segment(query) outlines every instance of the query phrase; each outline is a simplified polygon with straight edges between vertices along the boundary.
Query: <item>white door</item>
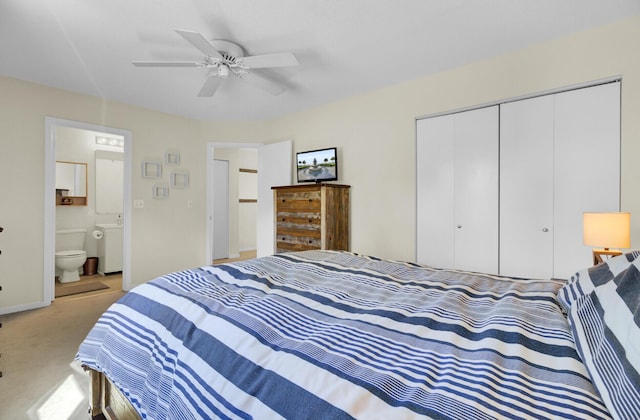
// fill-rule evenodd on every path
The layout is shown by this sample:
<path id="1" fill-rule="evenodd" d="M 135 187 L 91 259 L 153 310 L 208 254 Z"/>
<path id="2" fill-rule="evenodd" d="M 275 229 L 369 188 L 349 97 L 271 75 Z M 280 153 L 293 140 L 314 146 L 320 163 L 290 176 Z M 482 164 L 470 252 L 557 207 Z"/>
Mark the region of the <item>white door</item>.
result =
<path id="1" fill-rule="evenodd" d="M 498 140 L 499 130 L 498 107 L 494 106 L 456 114 L 455 122 L 454 163 L 454 249 L 455 267 L 459 269 L 498 274 L 498 203 L 499 181 L 498 173 L 499 144 Z"/>
<path id="2" fill-rule="evenodd" d="M 262 146 L 258 148 L 257 225 L 256 229 L 257 253 L 258 257 L 274 254 L 274 210 L 272 186 L 290 185 L 292 180 L 292 168 L 293 158 L 291 140 Z"/>
<path id="3" fill-rule="evenodd" d="M 214 195 L 213 222 L 214 226 L 213 233 L 213 251 L 212 260 L 220 259 L 229 257 L 229 161 L 214 159 L 214 175 L 213 179 L 214 185 Z"/>
<path id="4" fill-rule="evenodd" d="M 498 108 L 496 106 L 421 120 L 417 122 L 417 261 L 441 268 L 454 268 L 491 273 L 497 273 L 498 267 Z"/>
<path id="5" fill-rule="evenodd" d="M 582 220 L 584 212 L 615 212 L 620 210 L 620 82 L 565 92 L 555 95 L 555 114 L 554 213 L 556 257 L 554 259 L 554 278 L 568 278 L 577 271 L 590 265 L 592 261 L 591 248 L 583 245 Z"/>
<path id="6" fill-rule="evenodd" d="M 551 278 L 553 273 L 553 190 L 554 98 L 550 95 L 500 105 L 500 274 L 507 276 L 535 278 Z"/>
<path id="7" fill-rule="evenodd" d="M 445 116 L 422 119 L 417 121 L 416 125 L 417 141 L 416 145 L 417 161 L 417 217 L 416 258 L 417 262 L 440 268 L 454 268 L 454 257 L 453 228 L 454 224 L 453 197 L 453 176 L 454 114 Z"/>
<path id="8" fill-rule="evenodd" d="M 582 216 L 584 212 L 619 211 L 620 169 L 619 82 L 581 89 L 501 105 L 500 275 L 540 278 L 568 278 L 577 271 L 590 265 L 592 260 L 590 248 L 583 245 Z"/>

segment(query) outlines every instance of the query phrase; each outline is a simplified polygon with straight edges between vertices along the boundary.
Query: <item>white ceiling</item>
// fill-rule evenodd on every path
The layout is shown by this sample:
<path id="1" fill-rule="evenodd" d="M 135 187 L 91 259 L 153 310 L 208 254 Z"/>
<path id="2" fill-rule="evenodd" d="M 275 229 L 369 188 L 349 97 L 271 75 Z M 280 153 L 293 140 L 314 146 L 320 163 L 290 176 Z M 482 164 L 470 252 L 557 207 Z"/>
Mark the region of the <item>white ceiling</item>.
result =
<path id="1" fill-rule="evenodd" d="M 0 0 L 0 75 L 7 76 L 200 120 L 240 120 L 269 119 L 472 62 L 640 13 L 640 0 L 276 0 Z M 276 97 L 240 80 L 228 79 L 212 99 L 197 96 L 208 70 L 197 68 L 136 68 L 130 61 L 161 60 L 201 61 L 203 55 L 175 32 L 175 28 L 200 32 L 208 39 L 227 39 L 244 46 L 245 56 L 290 51 L 298 58 L 300 66 L 280 69 L 259 70 L 261 74 L 287 86 L 286 92 Z"/>

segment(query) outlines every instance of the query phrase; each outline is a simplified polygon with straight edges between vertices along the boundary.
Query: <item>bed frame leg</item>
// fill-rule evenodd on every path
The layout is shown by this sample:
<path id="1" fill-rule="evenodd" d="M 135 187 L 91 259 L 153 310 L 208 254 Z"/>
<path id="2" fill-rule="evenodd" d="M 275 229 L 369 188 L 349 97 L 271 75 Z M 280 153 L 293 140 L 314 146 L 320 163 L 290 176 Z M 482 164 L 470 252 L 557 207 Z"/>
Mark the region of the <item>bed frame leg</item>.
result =
<path id="1" fill-rule="evenodd" d="M 102 420 L 107 419 L 103 412 L 101 403 L 103 391 L 102 374 L 92 369 L 86 369 L 84 370 L 88 370 L 90 375 L 90 385 L 91 389 L 90 396 L 90 404 L 88 410 L 89 417 L 93 420 Z"/>
<path id="2" fill-rule="evenodd" d="M 89 417 L 93 420 L 140 420 L 141 418 L 139 414 L 127 399 L 108 379 L 104 374 L 87 367 L 82 367 L 89 371 L 91 388 L 90 403 L 88 410 Z"/>

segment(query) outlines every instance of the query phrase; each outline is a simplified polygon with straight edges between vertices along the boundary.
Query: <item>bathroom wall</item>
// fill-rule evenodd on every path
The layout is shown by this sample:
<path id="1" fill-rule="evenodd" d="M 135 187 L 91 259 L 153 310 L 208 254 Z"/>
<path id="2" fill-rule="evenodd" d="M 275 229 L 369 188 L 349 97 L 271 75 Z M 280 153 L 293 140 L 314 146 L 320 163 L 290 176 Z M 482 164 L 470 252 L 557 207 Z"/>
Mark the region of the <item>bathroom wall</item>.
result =
<path id="1" fill-rule="evenodd" d="M 113 153 L 123 153 L 123 149 L 119 147 L 96 144 L 95 138 L 99 133 L 67 127 L 58 127 L 56 131 L 56 160 L 83 163 L 87 163 L 87 206 L 56 206 L 56 230 L 76 228 L 84 228 L 88 231 L 85 240 L 85 248 L 88 257 L 97 256 L 97 241 L 91 234 L 96 224 L 105 223 L 115 223 L 119 213 L 96 213 L 96 170 L 95 157 L 96 151 L 105 151 Z"/>

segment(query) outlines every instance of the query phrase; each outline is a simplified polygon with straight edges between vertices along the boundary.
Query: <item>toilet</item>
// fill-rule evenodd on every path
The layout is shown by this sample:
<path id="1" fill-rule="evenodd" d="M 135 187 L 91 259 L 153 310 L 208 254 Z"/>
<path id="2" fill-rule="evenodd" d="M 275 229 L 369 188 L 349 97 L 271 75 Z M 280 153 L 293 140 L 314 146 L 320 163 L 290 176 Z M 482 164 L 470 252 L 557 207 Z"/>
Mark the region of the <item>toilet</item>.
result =
<path id="1" fill-rule="evenodd" d="M 66 230 L 56 230 L 55 256 L 56 274 L 61 273 L 58 280 L 62 283 L 68 283 L 80 280 L 79 273 L 79 268 L 86 262 L 86 252 L 84 248 L 86 229 L 70 229 Z"/>

